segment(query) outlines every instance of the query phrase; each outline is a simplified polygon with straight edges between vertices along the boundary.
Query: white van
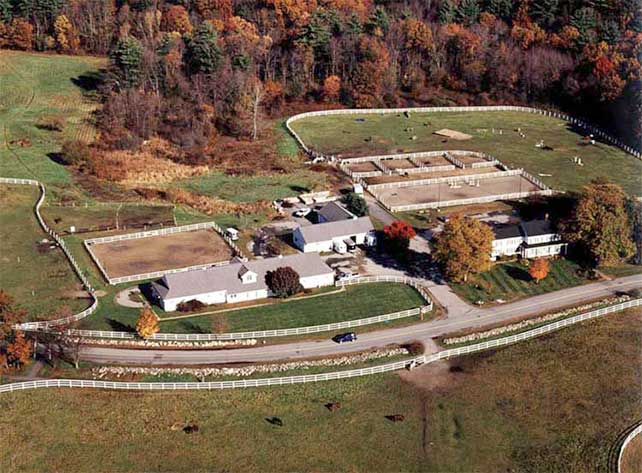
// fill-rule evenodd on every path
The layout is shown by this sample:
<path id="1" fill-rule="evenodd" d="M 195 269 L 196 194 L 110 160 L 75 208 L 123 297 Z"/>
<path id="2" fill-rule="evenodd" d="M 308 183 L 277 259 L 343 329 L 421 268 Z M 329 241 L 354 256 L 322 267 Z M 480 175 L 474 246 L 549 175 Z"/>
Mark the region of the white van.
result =
<path id="1" fill-rule="evenodd" d="M 228 237 L 233 241 L 235 241 L 239 239 L 239 232 L 237 229 L 230 227 L 228 228 L 226 228 L 225 232 Z"/>
<path id="2" fill-rule="evenodd" d="M 343 254 L 347 253 L 348 249 L 347 246 L 344 241 L 340 240 L 334 240 L 333 243 L 333 249 L 336 253 Z"/>

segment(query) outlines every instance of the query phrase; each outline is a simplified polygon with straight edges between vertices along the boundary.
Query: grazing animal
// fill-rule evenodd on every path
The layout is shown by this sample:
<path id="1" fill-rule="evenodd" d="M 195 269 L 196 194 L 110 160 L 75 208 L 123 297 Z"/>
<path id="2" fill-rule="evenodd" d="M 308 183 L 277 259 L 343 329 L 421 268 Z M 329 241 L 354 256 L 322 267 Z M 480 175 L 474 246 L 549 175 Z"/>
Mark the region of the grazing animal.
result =
<path id="1" fill-rule="evenodd" d="M 405 416 L 401 414 L 392 414 L 394 415 L 389 415 L 385 416 L 386 418 L 387 419 L 394 423 L 399 422 L 401 422 L 405 420 Z"/>
<path id="2" fill-rule="evenodd" d="M 328 410 L 332 412 L 341 408 L 341 403 L 337 402 L 333 402 L 325 404 L 325 406 Z"/>
<path id="3" fill-rule="evenodd" d="M 267 422 L 273 425 L 275 425 L 281 427 L 283 426 L 283 422 L 280 418 L 273 416 L 274 417 L 266 418 L 266 420 Z"/>
<path id="4" fill-rule="evenodd" d="M 191 422 L 184 427 L 183 430 L 186 434 L 190 434 L 199 432 L 199 426 L 196 424 L 192 422 Z"/>

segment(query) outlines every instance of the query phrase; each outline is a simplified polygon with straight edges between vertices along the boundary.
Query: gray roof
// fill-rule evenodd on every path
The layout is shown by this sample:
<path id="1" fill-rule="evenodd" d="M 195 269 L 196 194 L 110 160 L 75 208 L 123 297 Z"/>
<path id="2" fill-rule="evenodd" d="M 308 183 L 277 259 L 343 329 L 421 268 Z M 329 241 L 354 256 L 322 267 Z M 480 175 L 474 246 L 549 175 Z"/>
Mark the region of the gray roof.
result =
<path id="1" fill-rule="evenodd" d="M 358 234 L 366 233 L 375 230 L 369 217 L 365 216 L 354 219 L 344 220 L 324 223 L 300 227 L 298 229 L 306 243 L 312 243 L 332 240 L 340 238 L 343 239 Z"/>
<path id="2" fill-rule="evenodd" d="M 336 202 L 329 202 L 316 212 L 320 215 L 323 216 L 326 222 L 330 222 L 351 219 L 355 218 L 355 216 L 342 206 Z"/>
<path id="3" fill-rule="evenodd" d="M 495 240 L 507 239 L 512 238 L 522 237 L 522 233 L 518 224 L 496 224 L 491 226 L 495 236 Z"/>
<path id="4" fill-rule="evenodd" d="M 162 279 L 153 283 L 154 287 L 161 297 L 168 299 L 180 297 L 188 297 L 206 293 L 225 291 L 230 294 L 266 289 L 265 277 L 267 272 L 286 266 L 293 268 L 302 277 L 309 277 L 334 273 L 333 270 L 327 266 L 317 253 L 302 253 L 288 256 L 253 260 L 245 262 L 234 261 L 230 264 L 165 275 Z M 257 281 L 253 283 L 243 283 L 239 277 L 243 270 L 250 270 L 257 274 Z"/>
<path id="5" fill-rule="evenodd" d="M 553 230 L 550 220 L 530 220 L 532 221 L 522 222 L 522 228 L 528 237 L 534 236 L 552 234 L 557 233 Z"/>

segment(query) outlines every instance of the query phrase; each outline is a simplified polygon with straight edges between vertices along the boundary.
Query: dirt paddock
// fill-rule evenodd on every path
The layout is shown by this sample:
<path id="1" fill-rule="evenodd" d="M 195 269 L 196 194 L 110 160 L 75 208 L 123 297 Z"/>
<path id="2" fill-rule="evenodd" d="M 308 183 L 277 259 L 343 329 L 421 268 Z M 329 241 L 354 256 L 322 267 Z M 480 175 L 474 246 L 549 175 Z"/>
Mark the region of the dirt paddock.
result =
<path id="1" fill-rule="evenodd" d="M 447 183 L 423 185 L 407 187 L 383 189 L 376 191 L 378 198 L 393 207 L 405 205 L 438 202 L 445 202 L 455 200 L 506 194 L 518 192 L 536 191 L 540 189 L 520 175 L 506 177 L 483 179 L 478 180 L 479 187 L 469 185 L 462 181 L 457 188 L 450 187 Z"/>
<path id="2" fill-rule="evenodd" d="M 106 243 L 95 244 L 91 246 L 92 254 L 98 259 L 110 278 L 115 278 L 204 264 L 227 261 L 232 258 L 233 254 L 231 249 L 223 239 L 213 229 L 208 229 L 157 236 Z"/>

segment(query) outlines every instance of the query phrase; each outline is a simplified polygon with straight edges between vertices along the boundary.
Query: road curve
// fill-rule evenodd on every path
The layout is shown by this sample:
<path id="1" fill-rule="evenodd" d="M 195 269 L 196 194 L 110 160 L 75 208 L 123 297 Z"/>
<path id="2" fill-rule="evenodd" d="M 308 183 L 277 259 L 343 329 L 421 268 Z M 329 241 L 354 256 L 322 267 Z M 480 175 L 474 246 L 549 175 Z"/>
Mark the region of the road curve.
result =
<path id="1" fill-rule="evenodd" d="M 463 313 L 451 311 L 446 318 L 419 323 L 409 326 L 360 334 L 358 341 L 339 345 L 329 340 L 307 341 L 230 350 L 201 350 L 185 351 L 159 350 L 143 350 L 84 346 L 81 351 L 81 359 L 99 363 L 137 364 L 150 365 L 235 363 L 271 361 L 334 355 L 380 347 L 393 343 L 403 343 L 417 340 L 427 341 L 434 337 L 466 329 L 477 328 L 504 322 L 519 317 L 524 317 L 553 311 L 560 308 L 611 295 L 621 291 L 642 288 L 642 275 L 634 275 L 614 280 L 598 282 L 566 289 L 487 309 L 472 309 Z"/>

